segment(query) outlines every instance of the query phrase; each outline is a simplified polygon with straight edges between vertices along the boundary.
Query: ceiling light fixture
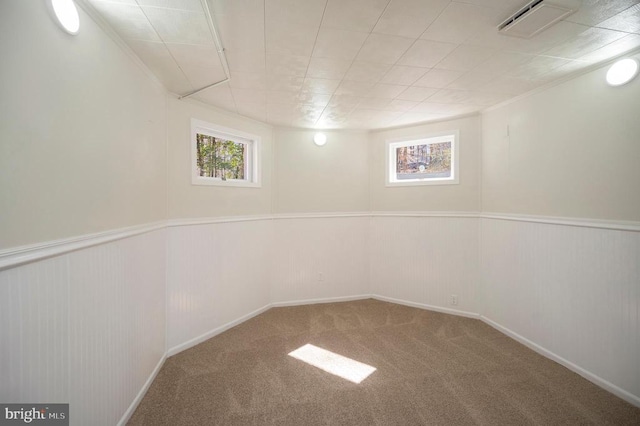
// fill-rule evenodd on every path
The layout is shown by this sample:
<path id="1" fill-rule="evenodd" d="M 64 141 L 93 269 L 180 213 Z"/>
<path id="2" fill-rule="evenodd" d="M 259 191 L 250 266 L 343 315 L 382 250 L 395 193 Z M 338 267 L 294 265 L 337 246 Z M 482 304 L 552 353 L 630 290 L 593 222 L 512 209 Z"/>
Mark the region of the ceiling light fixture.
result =
<path id="1" fill-rule="evenodd" d="M 618 86 L 626 84 L 634 78 L 638 73 L 638 63 L 635 59 L 627 58 L 616 62 L 607 70 L 606 79 L 607 83 L 612 86 Z"/>
<path id="2" fill-rule="evenodd" d="M 68 33 L 75 36 L 78 33 L 80 24 L 78 11 L 73 0 L 51 0 L 50 2 L 51 6 L 60 26 Z"/>
<path id="3" fill-rule="evenodd" d="M 325 134 L 320 132 L 319 132 L 315 134 L 313 139 L 315 144 L 318 146 L 322 146 L 326 144 L 327 138 Z"/>

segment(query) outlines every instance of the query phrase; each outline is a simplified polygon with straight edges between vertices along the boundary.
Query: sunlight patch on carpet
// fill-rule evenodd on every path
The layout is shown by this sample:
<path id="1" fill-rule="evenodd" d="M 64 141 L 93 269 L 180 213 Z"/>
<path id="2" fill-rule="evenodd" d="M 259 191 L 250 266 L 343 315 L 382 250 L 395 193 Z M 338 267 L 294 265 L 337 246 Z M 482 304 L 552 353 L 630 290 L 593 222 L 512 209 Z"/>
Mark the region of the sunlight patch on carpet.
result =
<path id="1" fill-rule="evenodd" d="M 357 384 L 361 383 L 365 379 L 376 370 L 376 368 L 349 358 L 315 346 L 310 344 L 307 344 L 289 353 L 288 355 L 332 374 Z"/>

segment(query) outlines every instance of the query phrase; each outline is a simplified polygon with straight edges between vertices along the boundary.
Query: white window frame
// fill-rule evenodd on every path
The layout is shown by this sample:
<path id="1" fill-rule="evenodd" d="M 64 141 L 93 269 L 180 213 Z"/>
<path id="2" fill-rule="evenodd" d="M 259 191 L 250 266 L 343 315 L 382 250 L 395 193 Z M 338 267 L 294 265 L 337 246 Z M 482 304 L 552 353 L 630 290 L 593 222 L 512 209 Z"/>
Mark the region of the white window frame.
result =
<path id="1" fill-rule="evenodd" d="M 388 140 L 386 142 L 386 162 L 385 166 L 386 172 L 386 187 L 428 185 L 436 185 L 459 184 L 459 130 L 454 130 L 419 136 Z M 451 176 L 443 178 L 428 178 L 406 179 L 400 180 L 396 178 L 397 148 L 425 144 L 447 142 L 452 141 L 451 170 Z"/>
<path id="2" fill-rule="evenodd" d="M 191 118 L 191 163 L 192 185 L 206 185 L 240 187 L 261 187 L 261 172 L 260 168 L 261 140 L 259 136 L 234 129 L 221 126 L 215 124 Z M 196 137 L 197 133 L 233 141 L 233 142 L 247 144 L 245 163 L 245 175 L 248 179 L 229 179 L 225 180 L 213 177 L 199 176 L 197 161 L 197 141 Z"/>

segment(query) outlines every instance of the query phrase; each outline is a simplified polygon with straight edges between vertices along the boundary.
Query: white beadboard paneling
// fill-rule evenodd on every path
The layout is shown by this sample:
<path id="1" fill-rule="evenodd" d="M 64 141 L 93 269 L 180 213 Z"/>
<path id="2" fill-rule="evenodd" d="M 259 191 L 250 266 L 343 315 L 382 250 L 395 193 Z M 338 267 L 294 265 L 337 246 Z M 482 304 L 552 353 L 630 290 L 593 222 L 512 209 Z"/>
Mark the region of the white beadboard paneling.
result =
<path id="1" fill-rule="evenodd" d="M 473 217 L 390 217 L 372 217 L 370 232 L 370 262 L 371 292 L 381 296 L 432 306 L 473 313 L 477 311 L 475 300 L 478 274 L 478 219 Z M 450 305 L 450 298 L 452 294 L 458 295 L 458 305 Z"/>
<path id="2" fill-rule="evenodd" d="M 276 304 L 313 299 L 322 299 L 369 294 L 368 275 L 368 237 L 369 217 L 341 217 L 327 218 L 319 218 L 279 219 L 274 221 L 274 233 L 272 289 L 272 302 Z"/>
<path id="3" fill-rule="evenodd" d="M 637 405 L 640 400 L 640 274 L 640 232 L 636 232 L 494 219 L 481 219 L 482 282 L 480 295 L 481 313 L 490 320 L 599 378 L 635 396 L 635 400 L 626 398 Z"/>
<path id="4" fill-rule="evenodd" d="M 269 257 L 271 238 L 271 220 L 257 220 L 255 221 L 219 223 L 174 227 L 168 230 L 169 248 L 167 278 L 167 304 L 168 314 L 167 349 L 173 348 L 195 339 L 269 304 Z"/>
<path id="5" fill-rule="evenodd" d="M 70 415 L 73 424 L 112 425 L 119 421 L 164 355 L 165 349 L 165 292 L 166 230 L 159 230 L 132 238 L 101 245 L 69 254 L 70 281 L 69 286 L 69 301 Z"/>
<path id="6" fill-rule="evenodd" d="M 50 259 L 0 272 L 0 401 L 7 403 L 23 403 L 34 402 L 67 403 L 69 394 L 68 371 L 68 325 L 67 321 L 68 301 L 68 273 L 66 257 L 56 257 Z"/>

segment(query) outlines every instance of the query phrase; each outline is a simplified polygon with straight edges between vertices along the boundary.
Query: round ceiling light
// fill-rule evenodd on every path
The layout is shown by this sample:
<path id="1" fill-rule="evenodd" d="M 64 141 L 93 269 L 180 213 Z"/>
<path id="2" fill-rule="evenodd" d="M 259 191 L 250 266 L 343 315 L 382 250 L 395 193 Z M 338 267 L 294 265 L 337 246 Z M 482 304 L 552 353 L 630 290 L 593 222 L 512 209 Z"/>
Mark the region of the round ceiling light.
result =
<path id="1" fill-rule="evenodd" d="M 51 5 L 54 13 L 59 23 L 64 30 L 70 34 L 75 35 L 78 33 L 80 24 L 78 11 L 73 1 L 74 0 L 51 0 Z"/>
<path id="2" fill-rule="evenodd" d="M 322 146 L 326 144 L 327 138 L 325 134 L 319 132 L 314 135 L 314 143 L 318 146 Z"/>
<path id="3" fill-rule="evenodd" d="M 616 62 L 607 70 L 606 79 L 607 83 L 612 86 L 619 86 L 625 84 L 633 79 L 638 74 L 638 63 L 635 59 L 627 58 Z"/>

